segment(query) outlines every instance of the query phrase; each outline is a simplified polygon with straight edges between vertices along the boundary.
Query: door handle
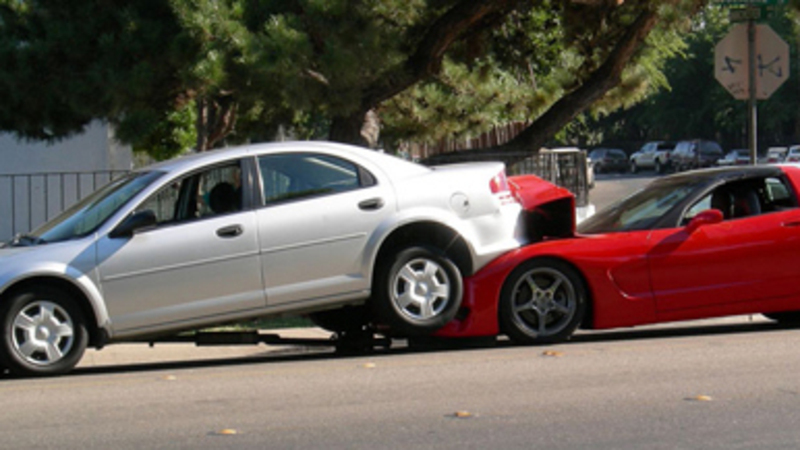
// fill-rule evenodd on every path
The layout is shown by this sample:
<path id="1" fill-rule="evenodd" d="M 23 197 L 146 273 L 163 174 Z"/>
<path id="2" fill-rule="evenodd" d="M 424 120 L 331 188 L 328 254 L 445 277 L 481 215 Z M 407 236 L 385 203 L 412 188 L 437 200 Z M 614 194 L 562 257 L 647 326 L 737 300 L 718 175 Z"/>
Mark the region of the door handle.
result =
<path id="1" fill-rule="evenodd" d="M 221 228 L 216 231 L 217 236 L 223 238 L 231 238 L 239 236 L 243 233 L 243 229 L 241 225 L 233 225 Z"/>
<path id="2" fill-rule="evenodd" d="M 384 202 L 382 198 L 374 198 L 365 200 L 358 203 L 358 207 L 362 210 L 376 210 L 381 208 L 384 206 Z"/>

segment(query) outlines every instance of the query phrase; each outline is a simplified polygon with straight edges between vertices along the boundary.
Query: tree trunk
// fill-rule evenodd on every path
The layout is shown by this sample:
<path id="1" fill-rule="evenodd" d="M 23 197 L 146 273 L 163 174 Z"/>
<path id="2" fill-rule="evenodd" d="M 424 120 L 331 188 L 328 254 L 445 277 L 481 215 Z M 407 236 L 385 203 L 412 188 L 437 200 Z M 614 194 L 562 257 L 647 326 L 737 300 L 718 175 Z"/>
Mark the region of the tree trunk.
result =
<path id="1" fill-rule="evenodd" d="M 369 147 L 367 140 L 362 136 L 361 132 L 364 125 L 366 111 L 359 111 L 347 116 L 338 116 L 333 118 L 330 128 L 329 136 L 329 140 L 335 142 L 346 143 L 365 147 Z"/>
<path id="2" fill-rule="evenodd" d="M 222 94 L 216 97 L 210 97 L 200 96 L 195 99 L 197 107 L 196 131 L 197 137 L 195 152 L 201 152 L 211 150 L 233 131 L 236 121 L 238 104 L 236 103 L 232 94 Z"/>

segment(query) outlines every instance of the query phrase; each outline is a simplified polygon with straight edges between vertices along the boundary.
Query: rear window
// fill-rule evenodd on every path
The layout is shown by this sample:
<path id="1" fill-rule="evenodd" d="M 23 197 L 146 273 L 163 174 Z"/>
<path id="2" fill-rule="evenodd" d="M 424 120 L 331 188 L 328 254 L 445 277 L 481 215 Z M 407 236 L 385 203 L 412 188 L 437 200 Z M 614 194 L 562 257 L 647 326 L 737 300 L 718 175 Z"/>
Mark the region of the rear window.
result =
<path id="1" fill-rule="evenodd" d="M 706 142 L 701 145 L 700 152 L 704 154 L 722 154 L 723 152 L 720 146 L 715 142 Z"/>

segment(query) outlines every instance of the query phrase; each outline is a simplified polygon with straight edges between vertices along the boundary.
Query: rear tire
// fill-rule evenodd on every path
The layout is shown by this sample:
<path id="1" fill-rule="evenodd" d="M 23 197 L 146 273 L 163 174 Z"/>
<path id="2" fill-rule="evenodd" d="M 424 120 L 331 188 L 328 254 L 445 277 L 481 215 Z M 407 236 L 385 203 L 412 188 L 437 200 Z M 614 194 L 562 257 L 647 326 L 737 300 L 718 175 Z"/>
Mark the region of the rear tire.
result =
<path id="1" fill-rule="evenodd" d="M 88 335 L 85 318 L 81 310 L 72 298 L 59 290 L 47 287 L 38 287 L 13 293 L 0 307 L 0 319 L 2 326 L 2 339 L 0 343 L 0 363 L 13 373 L 21 375 L 46 376 L 66 373 L 75 367 L 83 355 L 88 343 Z"/>
<path id="2" fill-rule="evenodd" d="M 439 329 L 452 320 L 460 308 L 463 294 L 462 277 L 457 265 L 439 250 L 431 247 L 416 246 L 406 248 L 396 253 L 394 257 L 382 261 L 378 268 L 373 288 L 373 309 L 378 320 L 396 333 L 409 336 L 420 336 L 429 334 Z"/>

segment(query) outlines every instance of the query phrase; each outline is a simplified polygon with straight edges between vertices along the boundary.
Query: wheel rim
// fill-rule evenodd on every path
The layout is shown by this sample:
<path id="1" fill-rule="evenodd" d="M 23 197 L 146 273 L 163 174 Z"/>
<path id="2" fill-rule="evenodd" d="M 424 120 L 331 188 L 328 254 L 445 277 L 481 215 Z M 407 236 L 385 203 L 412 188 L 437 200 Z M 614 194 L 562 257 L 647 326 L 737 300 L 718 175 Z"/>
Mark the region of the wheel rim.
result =
<path id="1" fill-rule="evenodd" d="M 14 318 L 11 330 L 11 341 L 14 352 L 25 361 L 33 365 L 45 366 L 53 364 L 63 359 L 72 348 L 74 341 L 74 324 L 69 314 L 61 307 L 53 302 L 43 301 L 36 301 L 25 306 Z"/>
<path id="2" fill-rule="evenodd" d="M 401 313 L 413 319 L 422 320 L 434 318 L 446 309 L 451 290 L 450 281 L 445 269 L 439 264 L 427 258 L 418 258 L 408 262 L 398 271 L 393 280 L 391 287 L 391 294 L 392 300 Z"/>
<path id="3" fill-rule="evenodd" d="M 512 292 L 512 319 L 519 329 L 534 337 L 547 337 L 557 334 L 565 329 L 573 319 L 577 309 L 578 301 L 576 291 L 572 283 L 562 272 L 548 268 L 538 268 L 528 272 L 517 281 Z"/>

